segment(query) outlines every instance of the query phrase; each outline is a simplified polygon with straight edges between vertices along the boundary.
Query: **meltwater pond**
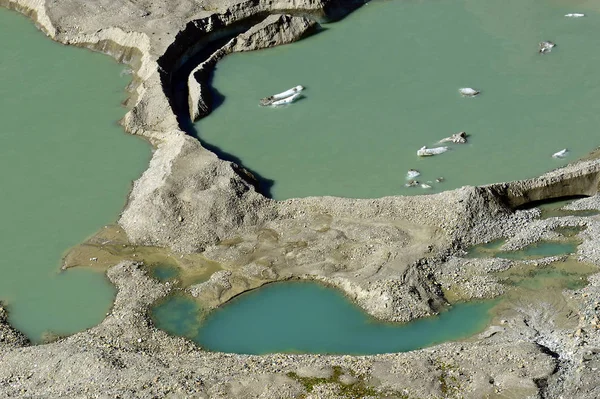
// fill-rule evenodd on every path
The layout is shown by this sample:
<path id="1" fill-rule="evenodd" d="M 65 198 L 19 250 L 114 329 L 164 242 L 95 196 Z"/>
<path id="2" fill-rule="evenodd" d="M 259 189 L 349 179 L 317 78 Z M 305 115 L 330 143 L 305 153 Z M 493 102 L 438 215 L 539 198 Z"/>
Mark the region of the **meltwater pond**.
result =
<path id="1" fill-rule="evenodd" d="M 516 260 L 528 260 L 540 258 L 575 254 L 579 242 L 575 240 L 561 241 L 542 241 L 531 244 L 519 250 L 511 251 L 504 251 L 500 250 L 506 241 L 505 239 L 499 239 L 487 243 L 474 246 L 468 250 L 467 257 L 471 258 L 490 257 L 495 257 Z"/>
<path id="2" fill-rule="evenodd" d="M 82 269 L 59 272 L 61 257 L 64 251 L 82 241 L 105 224 L 114 221 L 124 202 L 132 180 L 138 177 L 147 163 L 150 151 L 142 140 L 126 135 L 116 122 L 125 113 L 120 103 L 124 98 L 124 89 L 131 76 L 120 76 L 124 68 L 106 56 L 54 43 L 35 28 L 32 22 L 14 12 L 0 8 L 0 124 L 0 173 L 2 177 L 0 200 L 0 239 L 3 248 L 0 263 L 0 300 L 9 305 L 11 323 L 35 341 L 39 341 L 46 330 L 61 334 L 68 334 L 94 325 L 101 321 L 112 304 L 114 289 L 101 272 Z"/>
<path id="3" fill-rule="evenodd" d="M 175 296 L 154 308 L 153 316 L 158 327 L 170 333 L 187 337 L 209 350 L 235 353 L 258 354 L 281 352 L 359 354 L 371 354 L 408 351 L 450 340 L 455 340 L 468 337 L 485 328 L 491 318 L 490 310 L 497 301 L 474 302 L 466 304 L 458 304 L 438 316 L 417 320 L 407 324 L 385 323 L 374 320 L 337 291 L 314 283 L 299 282 L 271 284 L 240 296 L 202 319 L 202 312 L 195 301 L 189 297 Z"/>
<path id="4" fill-rule="evenodd" d="M 600 94 L 600 78 L 596 70 L 600 62 L 600 16 L 597 3 L 536 0 L 372 1 L 339 23 L 326 25 L 325 31 L 294 44 L 263 51 L 231 55 L 218 64 L 212 85 L 224 96 L 224 102 L 208 117 L 195 124 L 200 139 L 233 158 L 239 158 L 242 164 L 264 179 L 275 181 L 269 193 L 276 199 L 321 195 L 370 198 L 389 195 L 429 193 L 469 185 L 476 185 L 532 177 L 581 157 L 600 144 L 595 132 L 600 121 L 597 105 Z M 305 98 L 289 106 L 276 109 L 258 107 L 259 99 L 300 84 L 306 86 Z M 429 158 L 417 158 L 416 151 L 461 130 L 470 134 L 468 144 L 453 144 L 449 152 Z M 432 181 L 432 189 L 404 188 L 406 171 L 412 167 L 421 171 L 420 181 Z M 550 54 L 539 55 L 536 45 L 546 39 L 558 44 Z M 475 87 L 483 92 L 476 98 L 463 98 L 457 93 L 460 87 Z M 555 159 L 550 156 L 565 147 L 571 152 L 565 160 Z M 575 19 L 563 17 L 570 12 L 584 12 L 587 16 Z M 443 183 L 434 182 L 438 176 L 446 177 Z"/>

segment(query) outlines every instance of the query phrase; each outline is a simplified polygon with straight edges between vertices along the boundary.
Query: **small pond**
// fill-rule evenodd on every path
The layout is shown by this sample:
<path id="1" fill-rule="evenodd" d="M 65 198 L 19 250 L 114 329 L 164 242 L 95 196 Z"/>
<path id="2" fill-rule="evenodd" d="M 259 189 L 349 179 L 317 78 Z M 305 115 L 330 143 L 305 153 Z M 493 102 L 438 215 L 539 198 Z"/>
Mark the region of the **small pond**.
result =
<path id="1" fill-rule="evenodd" d="M 253 354 L 280 352 L 346 354 L 371 354 L 408 351 L 446 341 L 466 338 L 485 328 L 491 318 L 490 310 L 496 301 L 476 302 L 456 305 L 437 316 L 417 320 L 406 324 L 381 322 L 373 319 L 336 290 L 315 283 L 297 282 L 272 284 L 239 296 L 204 318 L 202 310 L 192 298 L 184 296 L 174 296 L 154 309 L 153 316 L 158 327 L 172 334 L 188 337 L 204 348 L 213 351 Z"/>

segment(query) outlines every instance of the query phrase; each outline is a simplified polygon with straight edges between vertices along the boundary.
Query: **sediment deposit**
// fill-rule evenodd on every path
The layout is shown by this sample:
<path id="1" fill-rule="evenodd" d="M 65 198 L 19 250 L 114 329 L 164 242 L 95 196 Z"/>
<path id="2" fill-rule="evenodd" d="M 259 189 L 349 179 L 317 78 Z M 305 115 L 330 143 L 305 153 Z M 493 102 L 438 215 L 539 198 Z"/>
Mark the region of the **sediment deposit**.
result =
<path id="1" fill-rule="evenodd" d="M 205 116 L 212 108 L 207 80 L 215 63 L 229 53 L 286 44 L 318 30 L 319 22 L 343 17 L 363 2 L 297 0 L 261 1 L 217 0 L 172 2 L 135 0 L 124 3 L 71 0 L 0 0 L 1 4 L 28 14 L 49 37 L 60 42 L 99 50 L 129 65 L 133 72 L 127 103 L 129 110 L 121 122 L 127 132 L 145 137 L 156 147 L 149 167 L 135 183 L 119 222 L 133 247 L 166 247 L 179 254 L 199 253 L 219 269 L 209 280 L 186 289 L 209 307 L 216 307 L 237 294 L 270 282 L 294 278 L 317 280 L 338 288 L 373 316 L 386 320 L 406 321 L 436 313 L 447 304 L 446 290 L 463 299 L 494 297 L 504 290 L 490 272 L 512 267 L 509 262 L 461 258 L 466 247 L 500 237 L 514 237 L 507 244 L 516 248 L 543 237 L 538 234 L 558 226 L 584 225 L 578 255 L 588 263 L 600 264 L 596 217 L 566 217 L 540 222 L 535 211 L 516 209 L 535 201 L 578 195 L 593 196 L 572 206 L 600 209 L 597 193 L 600 176 L 600 162 L 592 158 L 530 180 L 461 189 L 428 196 L 352 199 L 320 197 L 274 201 L 259 193 L 253 176 L 241 166 L 218 158 L 185 132 L 191 118 Z M 8 325 L 4 309 L 0 310 L 0 395 L 4 397 L 141 397 L 279 398 L 392 397 L 402 398 L 459 397 L 600 397 L 593 375 L 598 362 L 600 279 L 593 275 L 588 286 L 577 291 L 565 291 L 559 300 L 538 299 L 506 311 L 485 333 L 464 342 L 450 343 L 408 353 L 371 356 L 333 356 L 287 355 L 249 356 L 206 352 L 187 341 L 154 329 L 147 312 L 152 303 L 168 294 L 172 287 L 149 278 L 141 264 L 127 261 L 109 268 L 108 275 L 119 291 L 112 311 L 98 327 L 36 347 Z"/>

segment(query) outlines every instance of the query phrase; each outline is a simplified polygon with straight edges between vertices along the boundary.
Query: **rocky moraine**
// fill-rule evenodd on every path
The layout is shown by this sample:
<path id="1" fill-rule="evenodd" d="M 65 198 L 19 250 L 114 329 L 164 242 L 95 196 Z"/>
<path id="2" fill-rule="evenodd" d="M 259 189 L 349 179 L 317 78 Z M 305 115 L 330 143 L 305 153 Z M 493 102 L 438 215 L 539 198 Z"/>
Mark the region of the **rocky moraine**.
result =
<path id="1" fill-rule="evenodd" d="M 216 62 L 227 54 L 290 43 L 318 29 L 319 23 L 338 19 L 362 5 L 363 1 L 308 0 L 246 0 L 90 2 L 78 0 L 0 0 L 1 5 L 29 15 L 50 38 L 65 44 L 85 47 L 107 54 L 131 67 L 134 77 L 129 89 L 128 111 L 120 123 L 128 133 L 145 137 L 155 148 L 148 168 L 134 184 L 116 230 L 126 233 L 111 238 L 114 247 L 170 251 L 187 260 L 180 267 L 189 269 L 213 267 L 217 271 L 206 281 L 186 289 L 209 308 L 217 307 L 240 293 L 278 280 L 311 279 L 338 288 L 375 318 L 392 321 L 408 321 L 440 312 L 453 299 L 493 298 L 506 290 L 495 272 L 509 270 L 519 262 L 503 259 L 477 259 L 464 257 L 467 247 L 507 236 L 506 249 L 517 249 L 543 239 L 556 239 L 558 227 L 580 227 L 577 259 L 590 264 L 600 265 L 600 220 L 595 216 L 568 215 L 543 219 L 538 209 L 526 207 L 539 201 L 578 196 L 587 197 L 570 203 L 573 209 L 599 209 L 600 162 L 595 155 L 534 179 L 461 189 L 425 196 L 355 199 L 319 197 L 274 201 L 258 193 L 253 176 L 238 165 L 222 160 L 184 132 L 186 122 L 210 113 L 209 75 Z M 0 308 L 0 397 L 94 397 L 301 398 L 386 397 L 404 398 L 561 397 L 594 398 L 600 396 L 595 378 L 600 362 L 600 275 L 590 275 L 586 286 L 551 297 L 528 298 L 502 311 L 485 332 L 466 341 L 448 343 L 412 352 L 369 356 L 338 356 L 279 354 L 256 356 L 205 352 L 185 339 L 172 337 L 152 326 L 148 308 L 178 287 L 151 278 L 142 262 L 116 256 L 105 262 L 108 277 L 119 290 L 113 307 L 102 323 L 94 328 L 41 345 L 32 345 L 8 324 L 6 309 Z M 107 259 L 111 244 L 92 238 L 65 258 L 77 259 L 77 250 L 101 260 Z"/>

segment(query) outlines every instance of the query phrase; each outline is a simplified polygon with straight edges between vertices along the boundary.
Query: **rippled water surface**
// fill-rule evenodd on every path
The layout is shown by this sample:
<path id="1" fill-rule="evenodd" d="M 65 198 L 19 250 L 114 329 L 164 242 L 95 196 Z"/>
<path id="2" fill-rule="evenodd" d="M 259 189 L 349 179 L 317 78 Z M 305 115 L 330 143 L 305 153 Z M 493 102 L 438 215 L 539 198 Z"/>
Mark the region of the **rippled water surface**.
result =
<path id="1" fill-rule="evenodd" d="M 150 151 L 143 141 L 125 134 L 116 122 L 126 112 L 120 105 L 130 76 L 120 76 L 124 68 L 106 56 L 54 43 L 35 28 L 32 22 L 14 12 L 0 8 L 0 149 L 0 174 L 2 181 L 0 196 L 0 240 L 2 248 L 0 263 L 0 299 L 9 305 L 12 323 L 34 340 L 40 340 L 44 331 L 67 334 L 92 326 L 102 320 L 112 303 L 114 290 L 102 273 L 82 269 L 59 273 L 62 252 L 82 241 L 105 224 L 114 221 L 123 205 L 132 180 L 138 177 L 146 166 Z"/>
<path id="2" fill-rule="evenodd" d="M 596 70 L 600 62 L 600 16 L 597 3 L 536 0 L 446 0 L 438 1 L 400 1 L 372 2 L 340 22 L 326 26 L 326 31 L 292 45 L 261 51 L 229 56 L 218 65 L 213 84 L 225 99 L 212 115 L 196 124 L 199 138 L 240 162 L 263 178 L 263 188 L 277 199 L 318 195 L 365 197 L 432 192 L 459 187 L 532 177 L 581 157 L 598 145 L 600 79 Z M 290 106 L 274 109 L 258 107 L 258 99 L 300 84 L 306 86 L 305 98 Z M 416 157 L 416 151 L 460 130 L 469 133 L 469 144 L 451 145 L 450 152 L 425 159 Z M 404 188 L 406 171 L 412 167 L 421 171 L 420 182 L 431 181 L 432 189 Z M 456 90 L 469 85 L 483 91 L 477 98 L 462 98 Z M 550 54 L 539 55 L 536 44 L 545 39 L 558 44 Z M 566 160 L 555 159 L 550 156 L 565 147 L 571 151 Z M 585 12 L 585 18 L 571 19 L 563 16 L 570 12 Z M 439 176 L 446 177 L 443 183 L 434 182 Z"/>

